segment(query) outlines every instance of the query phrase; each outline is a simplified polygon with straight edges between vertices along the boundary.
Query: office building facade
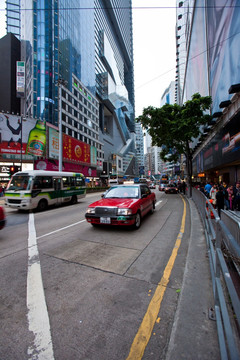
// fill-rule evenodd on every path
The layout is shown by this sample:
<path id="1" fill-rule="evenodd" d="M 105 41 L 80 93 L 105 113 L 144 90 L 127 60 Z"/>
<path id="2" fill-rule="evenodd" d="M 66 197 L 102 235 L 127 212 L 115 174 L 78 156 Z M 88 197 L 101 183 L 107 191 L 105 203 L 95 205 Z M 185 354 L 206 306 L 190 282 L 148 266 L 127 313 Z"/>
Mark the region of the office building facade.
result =
<path id="1" fill-rule="evenodd" d="M 11 33 L 14 34 L 20 41 L 21 35 L 21 8 L 20 10 L 21 5 L 21 1 L 19 0 L 7 0 L 6 3 L 6 29 L 7 33 Z"/>
<path id="2" fill-rule="evenodd" d="M 225 2 L 196 0 L 198 1 L 185 0 L 177 3 L 177 19 L 176 34 L 177 44 L 175 101 L 181 104 L 190 99 L 193 94 L 197 92 L 204 96 L 210 95 L 212 99 L 211 115 L 213 119 L 210 125 L 202 129 L 202 135 L 193 141 L 192 146 L 194 150 L 193 159 L 193 173 L 196 180 L 223 181 L 229 184 L 233 184 L 240 179 L 240 139 L 239 135 L 240 99 L 240 79 L 239 75 L 240 37 L 238 26 L 240 19 L 239 1 L 232 0 L 230 6 L 226 6 Z"/>
<path id="3" fill-rule="evenodd" d="M 24 116 L 41 118 L 58 128 L 59 116 L 62 116 L 63 132 L 96 148 L 97 154 L 97 166 L 99 175 L 103 172 L 103 163 L 105 163 L 106 175 L 110 173 L 122 175 L 131 168 L 130 164 L 135 157 L 134 91 L 133 76 L 132 21 L 131 0 L 110 1 L 90 0 L 75 1 L 63 0 L 58 1 L 22 0 L 21 24 L 22 58 L 26 65 L 26 76 L 25 99 L 23 112 Z M 74 83 L 85 89 L 87 96 L 73 95 L 77 90 Z M 97 100 L 98 110 L 93 116 L 91 101 L 93 98 Z M 62 92 L 72 101 L 67 103 L 63 101 Z"/>

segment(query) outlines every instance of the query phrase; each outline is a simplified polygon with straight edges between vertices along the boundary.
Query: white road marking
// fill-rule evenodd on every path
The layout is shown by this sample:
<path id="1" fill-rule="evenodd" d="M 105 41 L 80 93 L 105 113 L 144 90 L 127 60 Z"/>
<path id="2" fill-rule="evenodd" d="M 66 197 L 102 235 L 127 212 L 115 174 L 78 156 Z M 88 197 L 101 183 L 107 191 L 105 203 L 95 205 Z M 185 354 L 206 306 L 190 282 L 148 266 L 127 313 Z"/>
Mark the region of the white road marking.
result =
<path id="1" fill-rule="evenodd" d="M 162 201 L 163 200 L 158 200 L 160 201 L 156 202 L 155 206 L 158 206 Z"/>
<path id="2" fill-rule="evenodd" d="M 79 224 L 87 220 L 84 220 L 86 219 L 82 220 L 78 222 L 71 224 L 62 228 L 60 228 L 56 230 L 46 234 L 42 235 L 36 238 L 38 239 L 48 236 L 63 230 L 68 228 Z"/>
<path id="3" fill-rule="evenodd" d="M 47 309 L 42 280 L 41 269 L 34 222 L 34 215 L 30 212 L 28 227 L 29 231 L 28 244 L 28 264 L 27 287 L 27 299 L 28 317 L 29 331 L 32 331 L 34 336 L 34 342 L 28 349 L 28 354 L 31 360 L 54 360 L 54 356 L 52 342 L 49 319 Z"/>

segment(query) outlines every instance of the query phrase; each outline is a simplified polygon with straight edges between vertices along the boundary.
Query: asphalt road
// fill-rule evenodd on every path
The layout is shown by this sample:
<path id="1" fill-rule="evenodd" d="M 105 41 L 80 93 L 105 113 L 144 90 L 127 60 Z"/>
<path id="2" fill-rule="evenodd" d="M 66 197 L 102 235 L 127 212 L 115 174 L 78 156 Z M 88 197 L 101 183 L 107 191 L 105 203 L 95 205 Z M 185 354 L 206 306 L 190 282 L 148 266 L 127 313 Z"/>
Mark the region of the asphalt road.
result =
<path id="1" fill-rule="evenodd" d="M 76 205 L 58 207 L 39 213 L 30 214 L 7 209 L 7 225 L 0 233 L 0 289 L 0 360 L 44 359 L 67 360 L 87 359 L 91 360 L 148 359 L 165 359 L 182 283 L 190 235 L 190 220 L 188 202 L 179 195 L 172 194 L 166 195 L 156 190 L 157 204 L 154 214 L 144 218 L 141 228 L 137 231 L 124 228 L 93 227 L 85 221 L 84 216 L 88 204 L 99 198 L 100 194 L 91 194 Z"/>

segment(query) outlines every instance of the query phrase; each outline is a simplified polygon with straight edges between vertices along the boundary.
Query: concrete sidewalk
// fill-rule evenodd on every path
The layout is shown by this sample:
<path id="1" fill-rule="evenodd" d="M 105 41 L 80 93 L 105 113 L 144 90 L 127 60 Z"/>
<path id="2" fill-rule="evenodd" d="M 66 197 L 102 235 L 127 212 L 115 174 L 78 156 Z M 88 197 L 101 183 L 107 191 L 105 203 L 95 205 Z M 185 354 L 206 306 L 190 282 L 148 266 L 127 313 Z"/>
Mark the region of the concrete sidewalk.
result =
<path id="1" fill-rule="evenodd" d="M 217 331 L 217 326 L 216 321 L 210 319 L 211 308 L 214 308 L 214 300 L 212 286 L 212 282 L 206 242 L 204 231 L 198 211 L 193 201 L 189 198 L 189 202 L 191 217 L 191 235 L 188 252 L 181 293 L 170 338 L 166 359 L 169 360 L 194 360 L 198 359 L 205 360 L 217 360 L 221 358 L 220 354 Z"/>

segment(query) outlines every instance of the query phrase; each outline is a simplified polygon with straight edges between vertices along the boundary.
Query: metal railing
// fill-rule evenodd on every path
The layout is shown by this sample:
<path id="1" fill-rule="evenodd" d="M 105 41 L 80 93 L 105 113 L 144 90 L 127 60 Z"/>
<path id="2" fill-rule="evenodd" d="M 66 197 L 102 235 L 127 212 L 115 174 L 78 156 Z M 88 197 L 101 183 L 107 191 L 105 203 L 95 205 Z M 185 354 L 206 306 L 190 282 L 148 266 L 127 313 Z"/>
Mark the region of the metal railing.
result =
<path id="1" fill-rule="evenodd" d="M 228 359 L 235 360 L 240 359 L 240 342 L 239 338 L 240 320 L 240 300 L 229 269 L 226 254 L 233 254 L 235 258 L 240 260 L 240 248 L 239 244 L 229 230 L 212 205 L 202 192 L 193 188 L 192 194 L 192 198 L 201 216 L 203 222 L 208 249 L 213 290 L 215 304 L 214 304 L 221 357 L 222 360 Z"/>

